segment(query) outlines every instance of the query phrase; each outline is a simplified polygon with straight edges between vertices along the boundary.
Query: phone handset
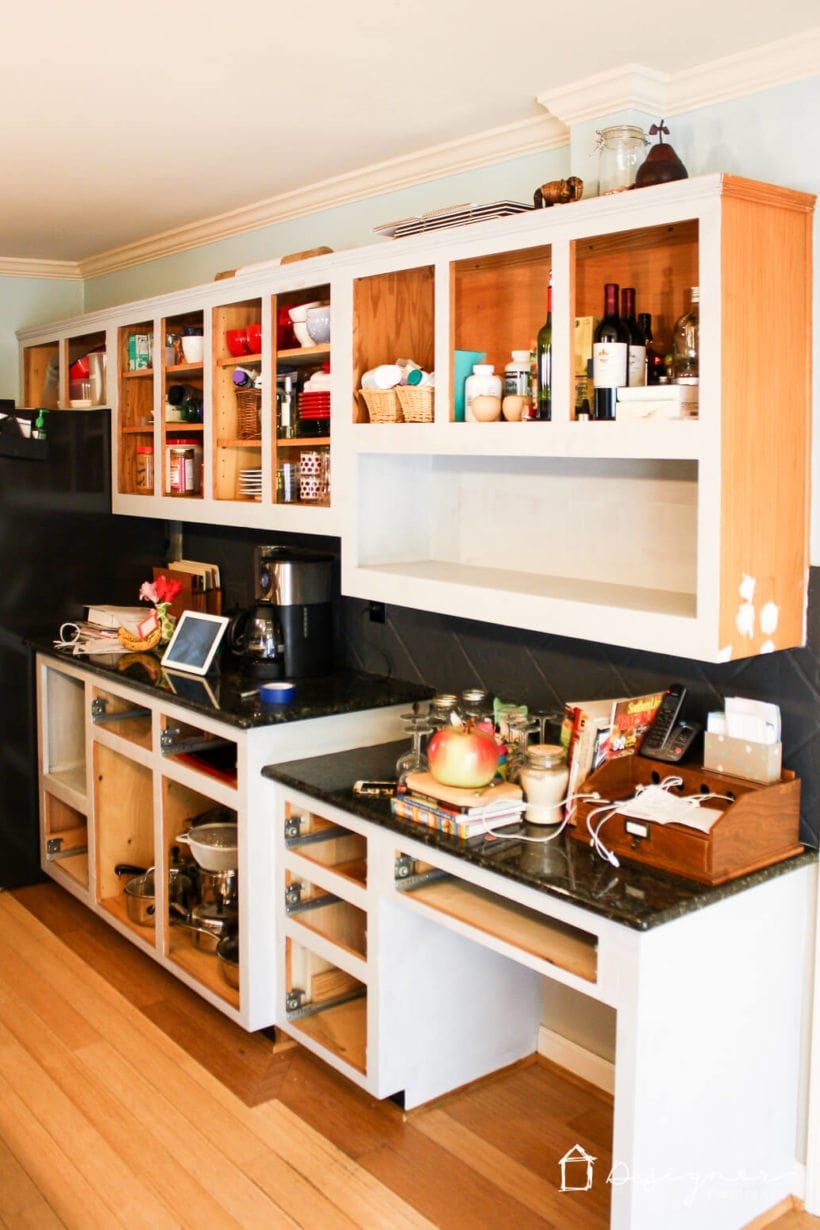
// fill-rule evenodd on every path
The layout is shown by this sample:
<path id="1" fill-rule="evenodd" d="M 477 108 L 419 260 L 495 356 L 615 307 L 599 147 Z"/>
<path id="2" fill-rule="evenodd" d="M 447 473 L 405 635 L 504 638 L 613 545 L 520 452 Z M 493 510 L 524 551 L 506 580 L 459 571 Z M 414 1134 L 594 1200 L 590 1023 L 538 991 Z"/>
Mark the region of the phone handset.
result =
<path id="1" fill-rule="evenodd" d="M 701 729 L 698 723 L 680 721 L 679 718 L 687 695 L 686 688 L 679 684 L 674 684 L 668 688 L 662 700 L 653 723 L 646 735 L 640 749 L 640 754 L 649 758 L 675 763 L 683 757 Z"/>

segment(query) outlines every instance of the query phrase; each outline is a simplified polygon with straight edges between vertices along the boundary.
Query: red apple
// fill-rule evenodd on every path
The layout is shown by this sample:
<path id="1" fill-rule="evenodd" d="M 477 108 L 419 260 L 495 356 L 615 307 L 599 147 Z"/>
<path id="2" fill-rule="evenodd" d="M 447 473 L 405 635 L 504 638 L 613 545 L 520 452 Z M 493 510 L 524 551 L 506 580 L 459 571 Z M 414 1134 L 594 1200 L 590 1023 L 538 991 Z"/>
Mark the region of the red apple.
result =
<path id="1" fill-rule="evenodd" d="M 450 726 L 436 732 L 431 738 L 428 746 L 427 755 L 430 772 L 437 782 L 444 785 L 468 788 L 479 788 L 487 785 L 494 779 L 499 757 L 498 747 L 494 736 L 486 731 L 465 726 Z"/>

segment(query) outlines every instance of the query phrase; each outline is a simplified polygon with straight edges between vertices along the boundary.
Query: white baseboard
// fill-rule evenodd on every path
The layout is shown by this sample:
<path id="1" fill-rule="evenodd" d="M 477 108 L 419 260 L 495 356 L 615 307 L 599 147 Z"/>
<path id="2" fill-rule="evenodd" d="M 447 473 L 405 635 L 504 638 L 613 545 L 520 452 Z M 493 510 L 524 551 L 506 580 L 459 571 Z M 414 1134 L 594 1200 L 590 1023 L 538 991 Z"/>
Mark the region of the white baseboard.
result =
<path id="1" fill-rule="evenodd" d="M 538 1045 L 537 1049 L 539 1054 L 609 1094 L 614 1094 L 614 1064 L 542 1025 L 539 1029 Z"/>

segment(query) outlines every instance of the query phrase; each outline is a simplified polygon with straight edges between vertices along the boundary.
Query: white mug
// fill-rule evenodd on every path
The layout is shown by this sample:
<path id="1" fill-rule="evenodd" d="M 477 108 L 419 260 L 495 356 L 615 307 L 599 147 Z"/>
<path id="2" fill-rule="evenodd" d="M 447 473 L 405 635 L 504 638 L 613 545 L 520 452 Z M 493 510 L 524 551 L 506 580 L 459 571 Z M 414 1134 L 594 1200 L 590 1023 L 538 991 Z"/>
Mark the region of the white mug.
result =
<path id="1" fill-rule="evenodd" d="M 182 348 L 186 363 L 202 363 L 204 356 L 204 337 L 200 335 L 184 335 L 181 340 Z"/>

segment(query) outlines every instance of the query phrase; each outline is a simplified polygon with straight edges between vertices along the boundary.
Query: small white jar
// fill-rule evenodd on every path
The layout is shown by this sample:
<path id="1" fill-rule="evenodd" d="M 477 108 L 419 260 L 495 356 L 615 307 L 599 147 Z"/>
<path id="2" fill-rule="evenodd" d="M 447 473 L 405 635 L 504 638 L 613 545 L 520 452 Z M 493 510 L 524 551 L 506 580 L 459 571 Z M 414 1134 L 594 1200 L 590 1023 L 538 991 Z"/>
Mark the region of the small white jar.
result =
<path id="1" fill-rule="evenodd" d="M 495 373 L 493 364 L 475 364 L 471 375 L 465 380 L 465 421 L 474 422 L 496 419 L 500 416 L 501 408 L 502 382 L 501 377 Z M 478 398 L 487 398 L 498 403 L 496 407 L 482 401 L 482 412 L 480 416 L 475 413 L 473 402 Z M 490 415 L 490 409 L 498 411 Z"/>
<path id="2" fill-rule="evenodd" d="M 563 804 L 569 779 L 569 772 L 564 748 L 556 744 L 532 744 L 527 749 L 526 761 L 519 771 L 519 781 L 524 791 L 526 803 L 525 819 L 528 823 L 547 825 L 559 824 L 563 819 Z"/>

